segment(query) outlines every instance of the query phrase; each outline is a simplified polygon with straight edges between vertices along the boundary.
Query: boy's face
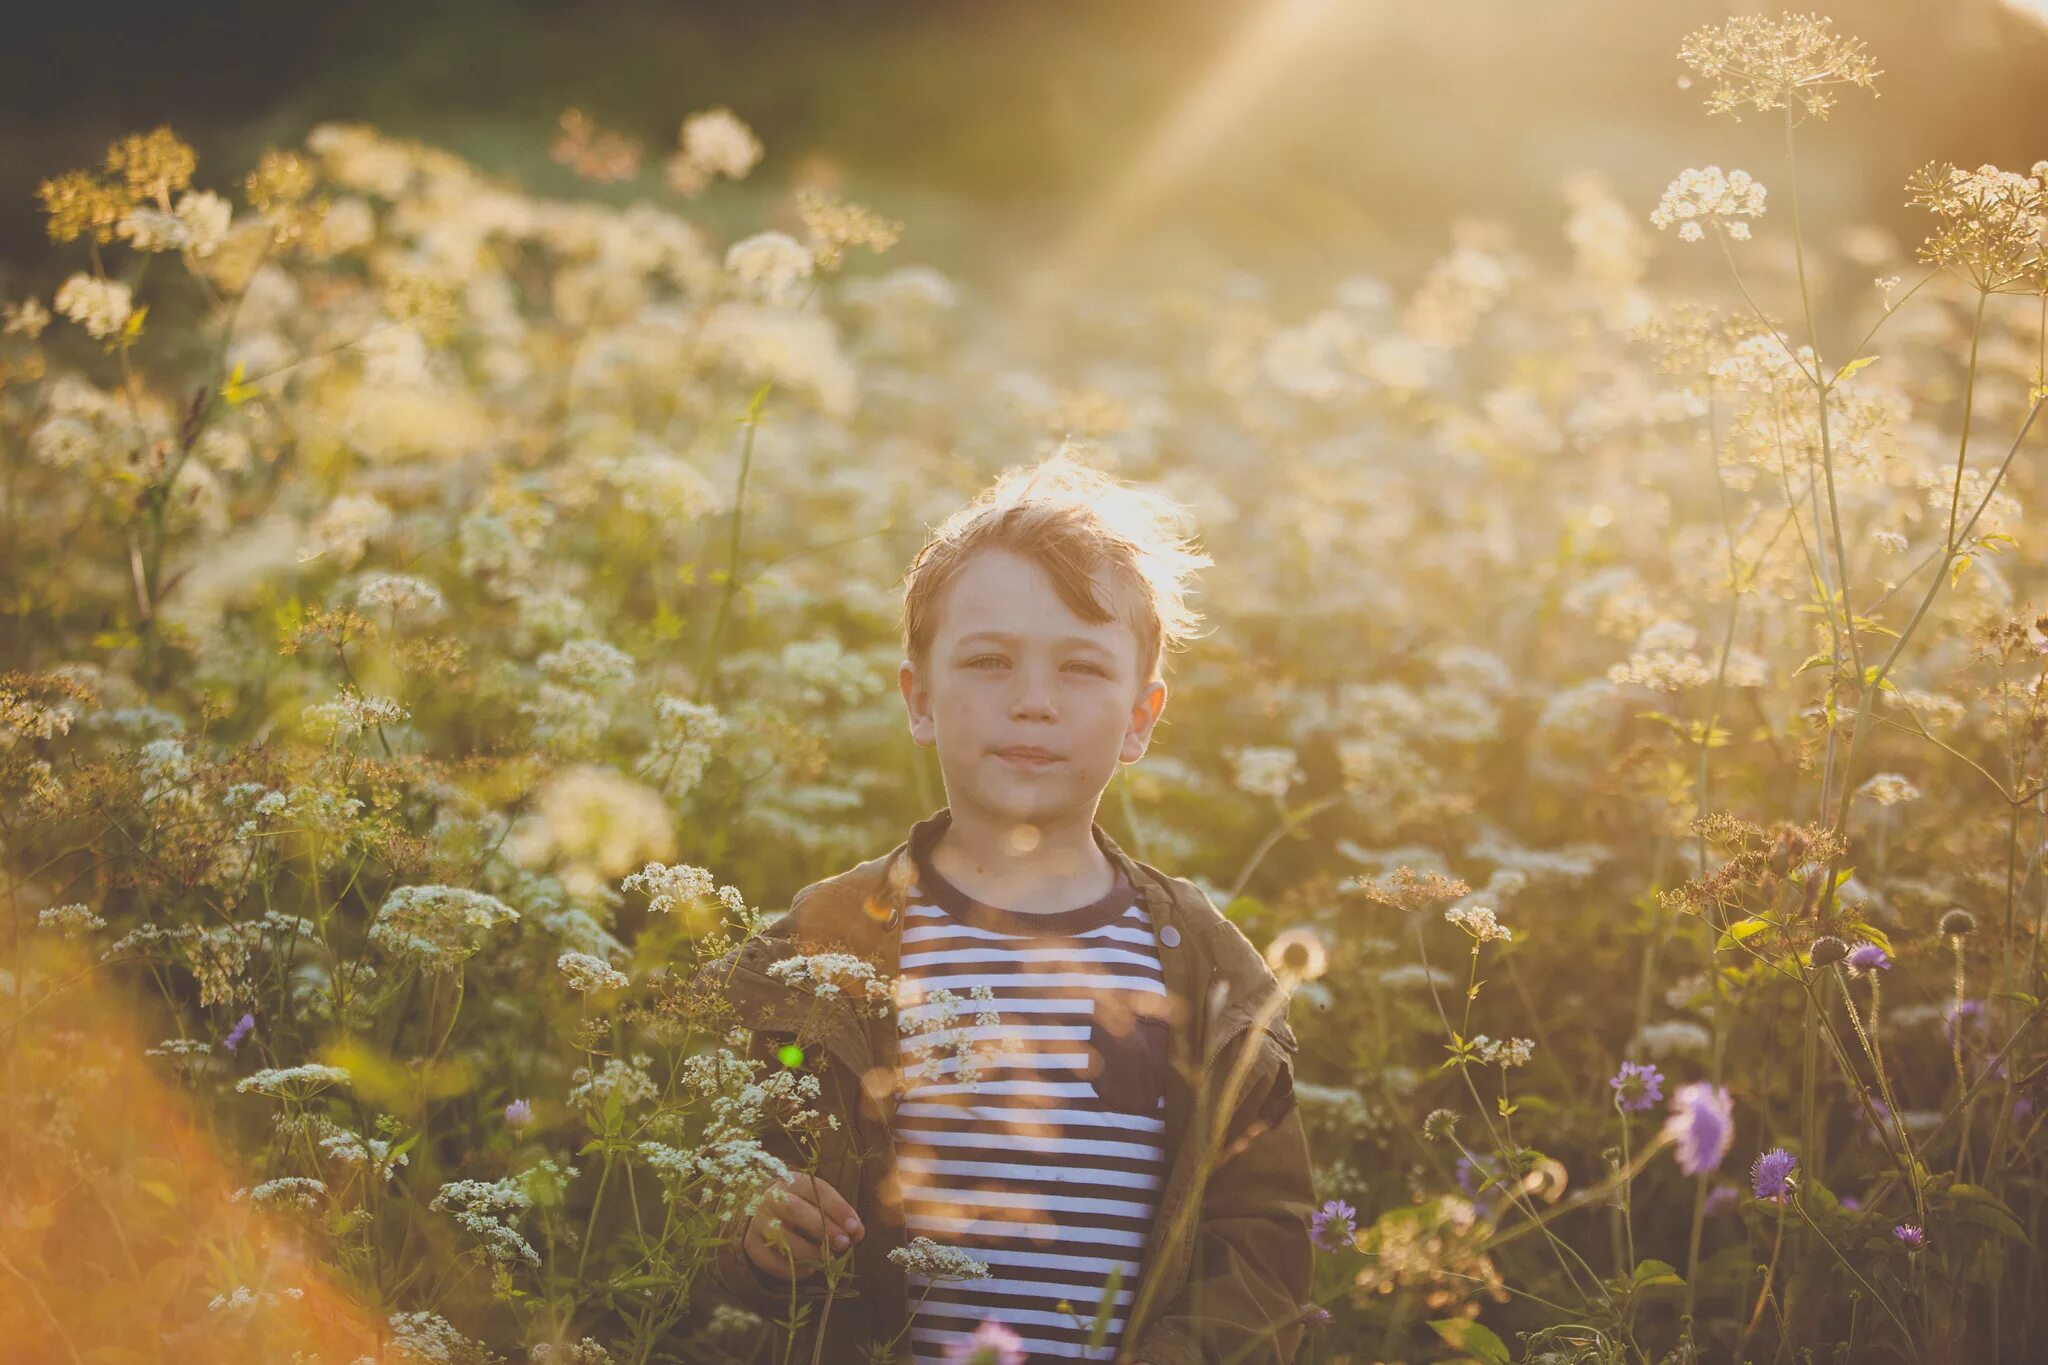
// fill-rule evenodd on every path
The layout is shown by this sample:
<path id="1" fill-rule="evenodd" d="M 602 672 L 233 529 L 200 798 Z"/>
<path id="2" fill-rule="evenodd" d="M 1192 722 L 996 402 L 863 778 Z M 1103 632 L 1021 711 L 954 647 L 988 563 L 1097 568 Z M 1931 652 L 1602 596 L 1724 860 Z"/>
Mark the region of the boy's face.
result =
<path id="1" fill-rule="evenodd" d="M 1098 624 L 1082 621 L 1061 601 L 1050 577 L 1031 558 L 993 547 L 972 553 L 943 595 L 925 674 L 907 659 L 898 670 L 915 743 L 937 748 L 950 807 L 988 818 L 1038 827 L 1082 813 L 1090 820 L 1117 765 L 1142 758 L 1167 696 L 1163 681 L 1140 683 L 1136 632 L 1122 619 Z M 1043 749 L 1056 757 L 1042 762 L 1005 754 L 1019 747 Z M 1097 590 L 1124 608 L 1106 577 Z"/>

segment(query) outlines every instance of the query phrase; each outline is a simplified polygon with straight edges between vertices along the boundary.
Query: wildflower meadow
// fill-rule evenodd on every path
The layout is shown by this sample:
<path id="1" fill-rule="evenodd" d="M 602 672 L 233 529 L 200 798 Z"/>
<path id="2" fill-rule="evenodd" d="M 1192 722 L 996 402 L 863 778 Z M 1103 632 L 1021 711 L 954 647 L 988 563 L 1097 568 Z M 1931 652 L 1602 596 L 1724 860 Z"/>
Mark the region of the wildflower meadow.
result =
<path id="1" fill-rule="evenodd" d="M 535 195 L 443 149 L 336 120 L 225 179 L 171 126 L 142 127 L 34 189 L 62 283 L 0 307 L 0 1358 L 29 1361 L 689 1363 L 785 1359 L 795 1325 L 724 1302 L 707 1269 L 725 1228 L 792 1169 L 758 1135 L 832 1124 L 808 1041 L 891 988 L 861 959 L 821 954 L 783 969 L 816 1005 L 779 1067 L 764 1065 L 698 973 L 781 913 L 795 889 L 889 848 L 945 799 L 934 759 L 907 741 L 896 681 L 900 579 L 924 532 L 998 472 L 1056 450 L 1175 498 L 1212 558 L 1195 599 L 1207 633 L 1168 663 L 1169 709 L 1152 751 L 1110 785 L 1098 819 L 1132 855 L 1198 882 L 1291 988 L 1295 1086 L 1316 1161 L 1316 1276 L 1304 1362 L 2032 1361 L 2047 1358 L 2048 603 L 2032 519 L 2048 492 L 2048 165 L 1928 164 L 1896 189 L 1921 226 L 1913 241 L 1801 202 L 1801 182 L 1852 146 L 1888 58 L 1822 16 L 1759 12 L 1671 35 L 1671 67 L 1723 164 L 1673 165 L 1661 199 L 1627 198 L 1593 172 L 1561 184 L 1546 240 L 1462 217 L 1413 280 L 1350 260 L 1302 306 L 1223 278 L 1057 299 L 1027 335 L 987 294 L 919 259 L 916 222 L 868 207 L 857 182 L 793 192 L 736 232 L 700 210 L 774 154 L 738 109 L 678 107 L 673 147 L 650 154 L 571 110 L 551 156 L 625 198 Z M 904 1252 L 937 1279 L 986 1274 L 969 1252 L 924 1242 Z M 928 1041 L 953 1048 L 963 994 Z M 994 1329 L 972 1359 L 1018 1359 Z M 846 1358 L 908 1360 L 901 1341 Z"/>

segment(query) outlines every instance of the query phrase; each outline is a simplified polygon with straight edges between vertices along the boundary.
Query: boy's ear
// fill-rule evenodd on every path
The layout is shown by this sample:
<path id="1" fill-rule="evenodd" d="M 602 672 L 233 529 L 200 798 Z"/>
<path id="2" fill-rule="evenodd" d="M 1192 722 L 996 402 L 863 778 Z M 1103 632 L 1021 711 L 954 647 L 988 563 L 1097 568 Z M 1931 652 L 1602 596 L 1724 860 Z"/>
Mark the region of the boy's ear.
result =
<path id="1" fill-rule="evenodd" d="M 1167 697 L 1167 688 L 1162 680 L 1153 680 L 1143 688 L 1134 704 L 1119 758 L 1124 762 L 1133 763 L 1141 759 L 1149 746 L 1150 737 L 1164 708 Z"/>
<path id="2" fill-rule="evenodd" d="M 911 735 L 914 741 L 922 747 L 935 747 L 936 736 L 930 695 L 913 661 L 905 659 L 899 665 L 899 689 L 905 699 Z"/>

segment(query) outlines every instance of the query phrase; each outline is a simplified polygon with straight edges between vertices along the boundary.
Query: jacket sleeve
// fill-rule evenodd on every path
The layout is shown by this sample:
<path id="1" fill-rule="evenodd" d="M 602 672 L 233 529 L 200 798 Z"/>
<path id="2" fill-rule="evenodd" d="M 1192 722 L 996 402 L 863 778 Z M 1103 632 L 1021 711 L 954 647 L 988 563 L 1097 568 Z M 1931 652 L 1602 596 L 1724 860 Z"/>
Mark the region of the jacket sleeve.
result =
<path id="1" fill-rule="evenodd" d="M 1185 1287 L 1125 1350 L 1122 1358 L 1157 1365 L 1286 1365 L 1296 1354 L 1304 1329 L 1302 1310 L 1311 1291 L 1313 1179 L 1305 1134 L 1293 1092 L 1291 1062 L 1279 1044 L 1257 1029 L 1261 1044 L 1278 1054 L 1278 1063 L 1260 1085 L 1251 1086 L 1235 1108 L 1219 1157 L 1203 1188 L 1191 1269 Z"/>

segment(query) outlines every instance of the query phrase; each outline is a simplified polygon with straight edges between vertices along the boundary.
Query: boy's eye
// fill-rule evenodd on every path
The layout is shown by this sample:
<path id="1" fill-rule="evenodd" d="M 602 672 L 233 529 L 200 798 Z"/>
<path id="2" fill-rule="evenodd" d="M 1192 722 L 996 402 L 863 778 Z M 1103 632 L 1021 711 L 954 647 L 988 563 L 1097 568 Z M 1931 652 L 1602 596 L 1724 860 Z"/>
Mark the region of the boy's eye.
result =
<path id="1" fill-rule="evenodd" d="M 967 666 L 974 668 L 985 662 L 1001 663 L 1006 661 L 1000 656 L 984 655 L 975 657 L 967 661 Z M 1108 676 L 1101 668 L 1095 665 L 1081 661 L 1072 661 L 1072 666 L 1078 667 L 1101 676 Z"/>

